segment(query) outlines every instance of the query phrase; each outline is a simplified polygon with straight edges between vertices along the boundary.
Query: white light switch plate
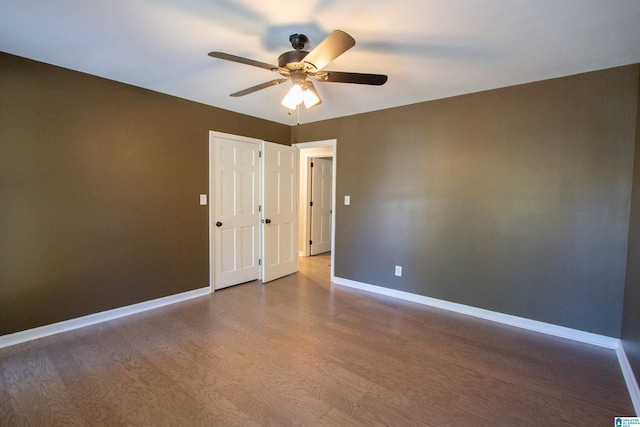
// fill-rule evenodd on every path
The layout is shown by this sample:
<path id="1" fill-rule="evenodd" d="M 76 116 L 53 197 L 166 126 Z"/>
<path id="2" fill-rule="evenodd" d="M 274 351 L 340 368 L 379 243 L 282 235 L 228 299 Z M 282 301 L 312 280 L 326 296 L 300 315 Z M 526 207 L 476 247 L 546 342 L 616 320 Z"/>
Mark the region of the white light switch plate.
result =
<path id="1" fill-rule="evenodd" d="M 350 205 L 350 196 L 346 195 L 344 197 L 344 205 Z"/>
<path id="2" fill-rule="evenodd" d="M 200 194 L 200 205 L 207 205 L 207 194 Z"/>

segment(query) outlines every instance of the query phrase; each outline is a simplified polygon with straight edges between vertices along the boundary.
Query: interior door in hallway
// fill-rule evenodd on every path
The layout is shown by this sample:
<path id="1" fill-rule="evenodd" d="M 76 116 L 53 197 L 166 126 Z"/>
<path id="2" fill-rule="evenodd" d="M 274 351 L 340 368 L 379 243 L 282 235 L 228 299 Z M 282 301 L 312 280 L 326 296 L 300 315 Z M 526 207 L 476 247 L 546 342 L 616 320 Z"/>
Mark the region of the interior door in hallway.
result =
<path id="1" fill-rule="evenodd" d="M 332 201 L 332 174 L 333 161 L 329 159 L 314 158 L 316 159 L 310 159 L 311 173 L 311 192 L 310 201 L 311 221 L 310 254 L 315 255 L 326 252 L 331 251 Z"/>
<path id="2" fill-rule="evenodd" d="M 267 142 L 263 142 L 263 217 L 262 221 L 263 233 L 263 281 L 267 282 L 298 271 L 298 248 L 297 244 L 298 222 L 298 152 L 298 148 Z"/>
<path id="3" fill-rule="evenodd" d="M 259 210 L 260 142 L 240 137 L 214 135 L 210 162 L 213 166 L 212 175 L 213 204 L 210 217 L 213 242 L 214 288 L 218 289 L 258 279 L 259 275 L 259 234 L 260 214 Z"/>

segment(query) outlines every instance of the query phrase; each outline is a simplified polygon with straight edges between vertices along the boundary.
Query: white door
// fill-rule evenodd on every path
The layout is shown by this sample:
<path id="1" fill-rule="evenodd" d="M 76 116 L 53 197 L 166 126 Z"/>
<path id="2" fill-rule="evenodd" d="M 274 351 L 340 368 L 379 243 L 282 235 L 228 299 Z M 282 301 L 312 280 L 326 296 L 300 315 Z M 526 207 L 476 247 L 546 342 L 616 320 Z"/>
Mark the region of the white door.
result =
<path id="1" fill-rule="evenodd" d="M 310 159 L 311 173 L 311 194 L 310 201 L 311 223 L 310 254 L 315 255 L 326 252 L 331 251 L 332 193 L 332 160 L 324 159 Z"/>
<path id="2" fill-rule="evenodd" d="M 213 258 L 211 262 L 214 267 L 213 276 L 214 290 L 258 279 L 259 275 L 259 233 L 260 215 L 259 211 L 260 141 L 253 141 L 248 138 L 214 135 L 210 161 L 213 166 L 210 187 L 213 192 L 213 196 L 210 219 L 210 228 L 213 240 Z"/>
<path id="3" fill-rule="evenodd" d="M 271 143 L 263 142 L 263 213 L 262 217 L 263 237 L 263 281 L 267 282 L 298 271 L 298 250 L 297 246 L 298 218 L 297 208 L 298 174 L 298 148 Z"/>

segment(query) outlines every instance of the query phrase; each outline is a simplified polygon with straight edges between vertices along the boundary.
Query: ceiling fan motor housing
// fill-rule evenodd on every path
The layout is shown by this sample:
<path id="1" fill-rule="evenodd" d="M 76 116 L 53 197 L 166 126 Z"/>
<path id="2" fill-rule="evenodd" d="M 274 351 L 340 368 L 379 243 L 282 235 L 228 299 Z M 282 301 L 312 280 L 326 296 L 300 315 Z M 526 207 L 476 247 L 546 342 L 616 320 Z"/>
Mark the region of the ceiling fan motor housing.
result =
<path id="1" fill-rule="evenodd" d="M 279 67 L 286 68 L 292 68 L 287 66 L 289 64 L 295 64 L 300 63 L 306 55 L 310 52 L 299 50 L 290 51 L 283 54 L 278 57 L 278 63 Z"/>

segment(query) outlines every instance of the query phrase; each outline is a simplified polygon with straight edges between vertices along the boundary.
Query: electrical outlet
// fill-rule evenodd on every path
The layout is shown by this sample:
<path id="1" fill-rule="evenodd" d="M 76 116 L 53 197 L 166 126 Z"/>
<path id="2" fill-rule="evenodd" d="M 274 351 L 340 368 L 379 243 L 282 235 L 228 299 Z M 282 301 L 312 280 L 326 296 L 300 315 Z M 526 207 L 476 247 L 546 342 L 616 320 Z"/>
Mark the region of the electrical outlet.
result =
<path id="1" fill-rule="evenodd" d="M 395 269 L 395 276 L 401 277 L 402 275 L 402 266 L 397 266 L 396 264 Z"/>

